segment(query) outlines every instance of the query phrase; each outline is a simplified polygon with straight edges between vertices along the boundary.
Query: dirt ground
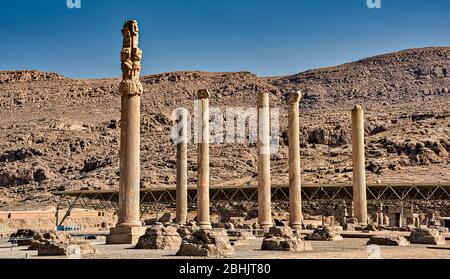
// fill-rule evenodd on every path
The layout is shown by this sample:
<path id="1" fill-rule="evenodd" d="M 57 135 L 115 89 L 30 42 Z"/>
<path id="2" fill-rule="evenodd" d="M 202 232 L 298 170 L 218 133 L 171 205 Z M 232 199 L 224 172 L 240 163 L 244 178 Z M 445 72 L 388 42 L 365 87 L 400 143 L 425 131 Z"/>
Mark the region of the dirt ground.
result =
<path id="1" fill-rule="evenodd" d="M 353 239 L 347 238 L 340 242 L 327 242 L 311 241 L 314 251 L 312 252 L 285 252 L 263 251 L 260 250 L 262 238 L 257 238 L 249 243 L 247 246 L 235 246 L 235 254 L 231 259 L 374 259 L 450 259 L 450 250 L 440 249 L 431 249 L 426 245 L 411 245 L 406 247 L 366 246 L 368 239 Z M 184 259 L 185 257 L 175 257 L 176 251 L 170 250 L 135 250 L 129 245 L 105 245 L 104 241 L 96 240 L 92 242 L 98 249 L 98 253 L 94 256 L 83 256 L 82 259 Z M 11 247 L 11 244 L 7 242 L 7 239 L 0 239 L 0 259 L 10 258 L 17 259 L 23 259 L 28 257 L 32 259 L 48 259 L 48 257 L 37 257 L 37 251 L 29 251 L 21 247 Z M 68 257 L 51 257 L 51 259 L 65 259 Z M 450 244 L 444 246 L 438 246 L 450 249 Z"/>

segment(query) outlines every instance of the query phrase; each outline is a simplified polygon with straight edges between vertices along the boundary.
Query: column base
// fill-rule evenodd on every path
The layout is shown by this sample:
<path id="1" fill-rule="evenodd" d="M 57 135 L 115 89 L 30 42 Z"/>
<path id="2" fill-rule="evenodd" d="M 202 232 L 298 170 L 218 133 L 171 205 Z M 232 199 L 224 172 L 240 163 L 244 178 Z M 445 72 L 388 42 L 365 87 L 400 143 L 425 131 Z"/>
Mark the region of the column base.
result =
<path id="1" fill-rule="evenodd" d="M 146 230 L 146 227 L 116 227 L 110 229 L 110 234 L 106 236 L 106 243 L 107 245 L 114 244 L 128 244 L 133 245 L 137 244 L 138 241 L 140 236 L 144 235 Z"/>
<path id="2" fill-rule="evenodd" d="M 196 224 L 198 225 L 200 229 L 207 230 L 211 230 L 212 228 L 212 227 L 211 223 L 207 222 L 203 222 Z"/>
<path id="3" fill-rule="evenodd" d="M 271 221 L 261 221 L 260 223 L 259 221 L 260 228 L 264 230 L 265 231 L 267 231 L 274 226 L 274 223 Z"/>

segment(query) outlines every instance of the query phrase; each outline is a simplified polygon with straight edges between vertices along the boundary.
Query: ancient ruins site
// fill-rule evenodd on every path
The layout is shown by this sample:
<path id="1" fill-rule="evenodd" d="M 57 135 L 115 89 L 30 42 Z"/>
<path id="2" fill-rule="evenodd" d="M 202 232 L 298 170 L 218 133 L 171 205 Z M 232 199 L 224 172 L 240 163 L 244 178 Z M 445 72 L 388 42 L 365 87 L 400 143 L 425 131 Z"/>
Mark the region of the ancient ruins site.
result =
<path id="1" fill-rule="evenodd" d="M 289 76 L 261 77 L 249 72 L 206 72 L 196 71 L 174 72 L 143 76 L 141 62 L 147 55 L 140 48 L 140 32 L 138 20 L 128 20 L 123 25 L 120 58 L 122 77 L 118 79 L 75 79 L 55 73 L 27 70 L 0 71 L 0 258 L 81 259 L 189 259 L 201 258 L 254 259 L 450 259 L 450 47 L 416 48 L 380 55 L 333 67 L 310 70 Z"/>

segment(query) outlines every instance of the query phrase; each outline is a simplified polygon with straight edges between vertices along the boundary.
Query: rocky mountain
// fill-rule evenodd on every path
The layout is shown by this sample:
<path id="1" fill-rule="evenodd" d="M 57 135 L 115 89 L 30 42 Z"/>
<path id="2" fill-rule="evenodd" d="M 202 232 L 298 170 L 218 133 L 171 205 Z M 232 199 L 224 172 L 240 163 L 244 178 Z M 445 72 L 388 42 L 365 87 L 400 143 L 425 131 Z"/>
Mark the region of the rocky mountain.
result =
<path id="1" fill-rule="evenodd" d="M 170 138 L 173 121 L 171 114 L 174 109 L 184 107 L 193 112 L 196 89 L 207 88 L 212 92 L 211 106 L 225 112 L 226 108 L 250 108 L 256 106 L 256 95 L 261 92 L 270 92 L 272 106 L 280 109 L 280 149 L 272 157 L 273 182 L 285 184 L 288 180 L 288 151 L 286 97 L 291 90 L 301 90 L 305 93 L 301 104 L 302 166 L 304 183 L 349 183 L 352 176 L 350 110 L 356 103 L 366 108 L 367 168 L 369 181 L 450 181 L 450 47 L 407 50 L 374 57 L 334 67 L 312 70 L 290 76 L 263 78 L 248 72 L 229 73 L 187 72 L 165 73 L 141 77 L 145 92 L 142 98 L 142 125 L 141 129 L 142 147 L 142 186 L 175 185 L 175 147 Z M 118 79 L 101 79 L 85 80 L 65 78 L 57 74 L 34 71 L 0 71 L 0 206 L 45 205 L 54 201 L 51 191 L 58 190 L 118 188 L 118 159 L 120 114 L 120 97 L 118 93 Z M 256 180 L 257 153 L 253 144 L 223 144 L 211 144 L 211 184 Z M 196 184 L 196 145 L 189 146 L 189 183 Z"/>

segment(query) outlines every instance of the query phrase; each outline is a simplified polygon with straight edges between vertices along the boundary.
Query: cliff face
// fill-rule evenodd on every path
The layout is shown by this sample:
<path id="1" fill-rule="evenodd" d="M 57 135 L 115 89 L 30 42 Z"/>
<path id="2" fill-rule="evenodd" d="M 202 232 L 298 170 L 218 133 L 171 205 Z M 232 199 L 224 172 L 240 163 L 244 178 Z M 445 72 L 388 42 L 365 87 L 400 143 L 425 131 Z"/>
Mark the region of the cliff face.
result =
<path id="1" fill-rule="evenodd" d="M 166 73 L 142 77 L 145 92 L 142 101 L 142 184 L 146 187 L 175 184 L 175 148 L 170 137 L 173 120 L 170 113 L 176 108 L 185 107 L 192 112 L 196 89 L 207 88 L 212 92 L 211 105 L 225 112 L 226 108 L 247 108 L 256 106 L 256 94 L 263 91 L 271 93 L 271 105 L 280 109 L 280 151 L 272 156 L 273 182 L 287 182 L 288 165 L 286 96 L 289 91 L 299 89 L 305 93 L 301 106 L 301 135 L 303 183 L 351 182 L 350 110 L 357 102 L 366 109 L 367 172 L 369 181 L 450 181 L 450 175 L 450 58 L 450 48 L 415 49 L 369 58 L 335 67 L 313 70 L 291 76 L 262 78 L 248 72 L 230 73 L 184 72 Z M 80 80 L 65 78 L 60 75 L 35 71 L 0 71 L 0 205 L 48 204 L 54 201 L 50 191 L 55 190 L 89 188 L 93 189 L 118 187 L 118 158 L 120 114 L 120 97 L 118 93 L 118 79 Z M 256 180 L 256 147 L 251 145 L 212 144 L 211 149 L 211 182 L 216 183 Z M 189 145 L 189 182 L 196 184 L 196 145 Z"/>

